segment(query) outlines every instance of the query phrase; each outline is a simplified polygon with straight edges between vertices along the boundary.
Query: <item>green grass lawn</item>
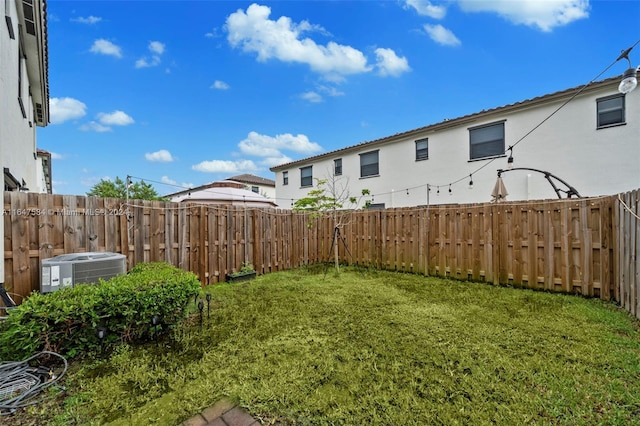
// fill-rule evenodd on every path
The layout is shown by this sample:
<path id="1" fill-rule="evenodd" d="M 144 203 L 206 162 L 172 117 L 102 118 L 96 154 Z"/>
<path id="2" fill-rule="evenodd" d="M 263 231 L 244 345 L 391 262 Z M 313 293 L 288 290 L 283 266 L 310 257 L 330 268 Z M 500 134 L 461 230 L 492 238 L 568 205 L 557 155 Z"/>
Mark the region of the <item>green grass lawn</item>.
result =
<path id="1" fill-rule="evenodd" d="M 336 277 L 331 271 L 325 276 L 304 269 L 262 276 L 249 283 L 210 286 L 205 290 L 212 295 L 210 318 L 205 304 L 202 330 L 196 315 L 169 340 L 138 347 L 121 346 L 109 359 L 77 362 L 67 380 L 68 392 L 63 406 L 44 415 L 42 407 L 34 407 L 30 414 L 48 417 L 54 424 L 177 425 L 226 395 L 266 422 L 307 425 L 411 425 L 440 424 L 452 425 L 511 424 L 640 424 L 640 338 L 638 322 L 612 304 L 577 297 L 387 272 L 347 270 Z"/>

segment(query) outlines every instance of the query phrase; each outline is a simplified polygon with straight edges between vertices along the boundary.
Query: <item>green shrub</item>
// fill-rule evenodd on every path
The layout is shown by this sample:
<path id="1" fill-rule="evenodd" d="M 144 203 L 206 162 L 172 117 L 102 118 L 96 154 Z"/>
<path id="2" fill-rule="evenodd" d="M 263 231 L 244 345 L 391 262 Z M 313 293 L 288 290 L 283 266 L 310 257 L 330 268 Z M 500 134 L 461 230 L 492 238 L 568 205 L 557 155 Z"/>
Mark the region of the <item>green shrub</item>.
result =
<path id="1" fill-rule="evenodd" d="M 20 360 L 40 350 L 50 350 L 72 357 L 88 351 L 101 350 L 119 341 L 140 341 L 159 336 L 185 317 L 187 304 L 200 292 L 200 284 L 196 276 L 165 263 L 137 264 L 128 274 L 115 277 L 107 281 L 102 281 L 97 285 L 79 285 L 49 294 L 34 293 L 10 313 L 8 317 L 0 326 L 0 359 Z M 104 333 L 101 339 L 98 334 L 100 329 Z"/>

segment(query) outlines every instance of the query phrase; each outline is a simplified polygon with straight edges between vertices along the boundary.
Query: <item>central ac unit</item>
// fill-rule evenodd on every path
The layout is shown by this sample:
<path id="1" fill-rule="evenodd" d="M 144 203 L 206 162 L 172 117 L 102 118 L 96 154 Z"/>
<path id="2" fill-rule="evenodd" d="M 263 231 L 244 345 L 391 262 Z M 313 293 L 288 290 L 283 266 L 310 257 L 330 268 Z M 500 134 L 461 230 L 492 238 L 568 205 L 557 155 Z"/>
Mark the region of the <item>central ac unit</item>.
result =
<path id="1" fill-rule="evenodd" d="M 67 287 L 72 287 L 77 284 L 90 284 L 97 283 L 100 278 L 107 280 L 112 277 L 126 273 L 126 256 L 118 253 L 106 252 L 86 252 L 84 253 L 78 253 L 59 255 L 42 261 L 41 274 L 41 293 L 49 293 Z"/>

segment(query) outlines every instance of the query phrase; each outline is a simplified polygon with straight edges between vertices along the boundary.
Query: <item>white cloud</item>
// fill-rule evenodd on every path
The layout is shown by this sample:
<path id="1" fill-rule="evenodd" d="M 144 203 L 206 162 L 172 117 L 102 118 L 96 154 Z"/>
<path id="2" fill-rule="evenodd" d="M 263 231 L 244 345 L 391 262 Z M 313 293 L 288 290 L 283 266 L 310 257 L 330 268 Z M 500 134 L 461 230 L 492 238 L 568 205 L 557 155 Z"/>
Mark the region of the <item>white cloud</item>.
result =
<path id="1" fill-rule="evenodd" d="M 323 74 L 330 74 L 347 75 L 367 72 L 372 69 L 367 63 L 367 59 L 362 52 L 352 47 L 330 42 L 325 46 L 319 45 L 312 39 L 300 37 L 304 33 L 321 27 L 311 25 L 306 21 L 296 24 L 290 18 L 283 16 L 275 20 L 268 19 L 272 9 L 266 6 L 252 4 L 247 8 L 246 13 L 241 9 L 227 17 L 225 29 L 228 33 L 228 40 L 232 47 L 241 47 L 244 51 L 257 53 L 259 61 L 264 61 L 274 58 L 284 62 L 289 62 L 307 64 L 313 71 Z"/>
<path id="2" fill-rule="evenodd" d="M 309 102 L 314 103 L 319 103 L 324 101 L 323 95 L 332 97 L 343 96 L 345 93 L 339 90 L 335 87 L 321 84 L 318 84 L 315 91 L 311 90 L 303 93 L 299 95 L 300 98 Z"/>
<path id="3" fill-rule="evenodd" d="M 408 64 L 406 57 L 398 57 L 392 49 L 384 48 L 377 48 L 375 52 L 377 59 L 377 63 L 376 65 L 379 70 L 379 74 L 383 76 L 398 76 L 403 73 L 411 70 Z"/>
<path id="4" fill-rule="evenodd" d="M 147 161 L 154 162 L 170 162 L 174 161 L 174 159 L 169 151 L 164 149 L 155 152 L 149 153 L 145 153 L 145 158 Z"/>
<path id="5" fill-rule="evenodd" d="M 334 87 L 323 85 L 319 85 L 317 86 L 318 90 L 327 95 L 333 97 L 342 96 L 346 93 L 340 91 Z"/>
<path id="6" fill-rule="evenodd" d="M 195 187 L 193 183 L 182 183 L 180 186 L 175 180 L 171 179 L 167 176 L 162 176 L 160 180 L 163 183 L 168 185 L 180 187 L 186 189 Z"/>
<path id="7" fill-rule="evenodd" d="M 459 5 L 464 12 L 494 12 L 513 23 L 536 27 L 545 32 L 551 31 L 556 27 L 566 25 L 576 20 L 588 18 L 590 8 L 588 0 L 521 0 L 517 1 L 509 0 L 459 0 Z"/>
<path id="8" fill-rule="evenodd" d="M 216 172 L 230 173 L 247 172 L 252 172 L 258 169 L 254 162 L 250 160 L 227 161 L 219 160 L 212 160 L 210 161 L 204 161 L 192 166 L 192 169 L 198 171 L 215 173 Z"/>
<path id="9" fill-rule="evenodd" d="M 447 46 L 457 46 L 461 44 L 461 42 L 453 33 L 453 32 L 439 24 L 433 25 L 429 24 L 425 24 L 424 28 L 432 40 L 439 44 Z"/>
<path id="10" fill-rule="evenodd" d="M 212 31 L 205 33 L 205 37 L 208 38 L 219 38 L 223 36 L 220 33 L 218 28 L 213 28 Z"/>
<path id="11" fill-rule="evenodd" d="M 281 150 L 286 150 L 306 154 L 311 154 L 317 152 L 322 151 L 322 147 L 318 144 L 310 141 L 306 135 L 299 134 L 295 136 L 289 133 L 278 135 L 274 137 L 259 134 L 253 131 L 249 133 L 247 138 L 241 141 L 238 145 L 242 153 L 249 155 L 261 157 L 282 157 Z"/>
<path id="12" fill-rule="evenodd" d="M 163 54 L 165 50 L 165 46 L 163 43 L 156 41 L 151 41 L 149 44 L 148 49 L 153 53 L 158 54 L 156 55 L 161 55 Z"/>
<path id="13" fill-rule="evenodd" d="M 158 41 L 151 41 L 148 46 L 148 49 L 152 56 L 146 56 L 139 59 L 135 62 L 135 68 L 140 68 L 153 67 L 158 66 L 161 62 L 161 56 L 165 50 L 165 45 Z"/>
<path id="14" fill-rule="evenodd" d="M 135 68 L 143 68 L 152 67 L 156 66 L 160 64 L 160 59 L 159 57 L 155 57 L 149 58 L 144 57 L 144 58 L 137 59 L 135 63 Z"/>
<path id="15" fill-rule="evenodd" d="M 50 124 L 59 124 L 69 120 L 80 118 L 86 115 L 86 104 L 78 100 L 67 97 L 62 98 L 50 98 L 49 104 L 50 112 Z"/>
<path id="16" fill-rule="evenodd" d="M 161 178 L 161 182 L 170 185 L 177 185 L 177 181 L 171 179 L 167 176 L 162 176 Z"/>
<path id="17" fill-rule="evenodd" d="M 106 132 L 112 131 L 111 127 L 106 126 L 94 121 L 92 121 L 88 123 L 81 126 L 80 129 L 84 131 L 93 131 L 101 133 Z"/>
<path id="18" fill-rule="evenodd" d="M 50 152 L 52 161 L 53 160 L 60 160 L 65 158 L 65 156 L 61 154 L 53 152 Z"/>
<path id="19" fill-rule="evenodd" d="M 227 90 L 231 87 L 228 84 L 222 81 L 218 80 L 217 80 L 209 87 L 213 89 L 223 90 Z"/>
<path id="20" fill-rule="evenodd" d="M 436 19 L 442 19 L 446 14 L 446 7 L 441 5 L 433 5 L 431 1 L 427 0 L 405 0 L 405 8 L 412 8 L 416 10 L 418 14 L 430 17 Z"/>
<path id="21" fill-rule="evenodd" d="M 288 163 L 293 161 L 293 159 L 285 155 L 282 155 L 278 157 L 268 157 L 259 162 L 263 165 L 268 168 Z"/>
<path id="22" fill-rule="evenodd" d="M 121 59 L 122 55 L 121 48 L 113 43 L 107 40 L 103 39 L 95 40 L 90 50 L 93 53 L 107 55 L 116 57 Z"/>
<path id="23" fill-rule="evenodd" d="M 319 103 L 323 101 L 323 99 L 321 95 L 313 91 L 307 91 L 309 92 L 302 93 L 300 96 L 301 99 L 308 101 L 312 103 Z"/>
<path id="24" fill-rule="evenodd" d="M 109 126 L 113 125 L 120 126 L 124 126 L 129 125 L 134 123 L 134 119 L 123 111 L 117 110 L 111 113 L 99 113 L 97 116 L 99 122 L 104 125 Z"/>
<path id="25" fill-rule="evenodd" d="M 102 21 L 102 17 L 89 16 L 85 17 L 71 18 L 70 21 L 75 22 L 92 25 Z"/>

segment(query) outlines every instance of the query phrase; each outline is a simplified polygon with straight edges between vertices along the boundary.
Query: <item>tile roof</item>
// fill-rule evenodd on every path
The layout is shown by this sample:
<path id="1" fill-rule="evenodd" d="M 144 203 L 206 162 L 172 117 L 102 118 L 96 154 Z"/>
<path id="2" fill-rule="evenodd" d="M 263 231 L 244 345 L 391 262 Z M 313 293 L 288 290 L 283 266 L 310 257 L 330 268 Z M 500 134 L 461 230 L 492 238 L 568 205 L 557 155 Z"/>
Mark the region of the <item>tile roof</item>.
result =
<path id="1" fill-rule="evenodd" d="M 451 119 L 446 119 L 440 122 L 377 139 L 363 142 L 353 145 L 317 155 L 294 161 L 269 168 L 274 172 L 288 168 L 294 165 L 308 163 L 318 159 L 333 156 L 338 153 L 350 151 L 370 145 L 375 145 L 389 142 L 426 131 L 435 131 L 457 126 L 498 112 L 510 112 L 522 108 L 531 107 L 543 103 L 565 98 L 569 95 L 578 93 L 579 89 L 585 92 L 613 84 L 617 84 L 622 76 L 615 76 L 596 82 L 592 82 L 579 86 L 544 95 L 502 106 L 493 108 Z"/>
<path id="2" fill-rule="evenodd" d="M 239 182 L 244 183 L 255 184 L 267 186 L 275 187 L 275 181 L 273 180 L 257 176 L 250 174 L 243 174 L 235 176 L 225 179 L 227 180 Z"/>

